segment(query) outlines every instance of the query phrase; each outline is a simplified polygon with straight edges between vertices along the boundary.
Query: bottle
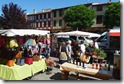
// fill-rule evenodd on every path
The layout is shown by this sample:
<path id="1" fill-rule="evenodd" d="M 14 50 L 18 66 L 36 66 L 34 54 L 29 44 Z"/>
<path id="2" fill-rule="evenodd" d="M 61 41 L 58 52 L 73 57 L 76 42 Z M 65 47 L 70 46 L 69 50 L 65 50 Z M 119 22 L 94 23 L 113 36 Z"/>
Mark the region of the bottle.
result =
<path id="1" fill-rule="evenodd" d="M 100 63 L 100 70 L 102 70 L 102 63 Z"/>
<path id="2" fill-rule="evenodd" d="M 73 58 L 73 63 L 74 65 L 75 61 Z"/>
<path id="3" fill-rule="evenodd" d="M 105 62 L 104 68 L 106 71 L 107 67 L 107 63 Z"/>
<path id="4" fill-rule="evenodd" d="M 76 59 L 76 65 L 78 65 L 78 61 Z"/>
<path id="5" fill-rule="evenodd" d="M 85 64 L 86 63 L 82 62 L 82 67 L 85 68 Z"/>
<path id="6" fill-rule="evenodd" d="M 96 69 L 98 69 L 98 63 L 96 63 Z"/>
<path id="7" fill-rule="evenodd" d="M 110 71 L 110 63 L 109 61 L 108 67 L 108 71 Z"/>

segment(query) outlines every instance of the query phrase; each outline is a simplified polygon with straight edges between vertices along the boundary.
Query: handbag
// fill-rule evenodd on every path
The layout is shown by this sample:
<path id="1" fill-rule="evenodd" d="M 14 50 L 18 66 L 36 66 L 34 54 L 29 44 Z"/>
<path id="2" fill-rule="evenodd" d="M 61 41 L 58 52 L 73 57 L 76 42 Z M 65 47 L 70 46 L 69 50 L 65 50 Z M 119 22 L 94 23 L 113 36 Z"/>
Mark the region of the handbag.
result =
<path id="1" fill-rule="evenodd" d="M 34 55 L 33 57 L 33 61 L 39 61 L 40 60 L 40 56 L 38 55 Z"/>
<path id="2" fill-rule="evenodd" d="M 81 52 L 82 51 L 78 50 L 77 49 L 76 54 L 79 58 L 81 56 Z"/>
<path id="3" fill-rule="evenodd" d="M 65 58 L 66 59 L 67 58 L 67 54 L 64 52 L 60 52 L 60 58 Z"/>
<path id="4" fill-rule="evenodd" d="M 80 60 L 86 63 L 88 63 L 90 59 L 90 56 L 88 56 L 85 54 L 83 54 L 80 58 Z"/>
<path id="5" fill-rule="evenodd" d="M 24 58 L 18 58 L 17 57 L 16 62 L 17 65 L 21 65 L 21 66 L 25 64 L 25 62 Z"/>
<path id="6" fill-rule="evenodd" d="M 23 52 L 19 51 L 18 52 L 15 56 L 15 58 L 22 58 L 22 53 Z"/>

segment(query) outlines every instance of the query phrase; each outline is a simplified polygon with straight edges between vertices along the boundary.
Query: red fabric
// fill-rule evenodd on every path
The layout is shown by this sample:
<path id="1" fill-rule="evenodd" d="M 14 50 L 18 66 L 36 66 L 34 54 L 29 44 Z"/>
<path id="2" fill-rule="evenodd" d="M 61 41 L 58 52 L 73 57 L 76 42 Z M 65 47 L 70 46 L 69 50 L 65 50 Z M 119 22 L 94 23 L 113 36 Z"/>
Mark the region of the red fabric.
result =
<path id="1" fill-rule="evenodd" d="M 109 36 L 120 36 L 120 32 L 111 32 L 110 31 Z"/>
<path id="2" fill-rule="evenodd" d="M 5 45 L 5 41 L 4 38 L 0 38 L 0 47 L 4 46 Z"/>
<path id="3" fill-rule="evenodd" d="M 31 57 L 26 57 L 25 59 L 25 63 L 28 64 L 33 64 L 33 58 Z"/>

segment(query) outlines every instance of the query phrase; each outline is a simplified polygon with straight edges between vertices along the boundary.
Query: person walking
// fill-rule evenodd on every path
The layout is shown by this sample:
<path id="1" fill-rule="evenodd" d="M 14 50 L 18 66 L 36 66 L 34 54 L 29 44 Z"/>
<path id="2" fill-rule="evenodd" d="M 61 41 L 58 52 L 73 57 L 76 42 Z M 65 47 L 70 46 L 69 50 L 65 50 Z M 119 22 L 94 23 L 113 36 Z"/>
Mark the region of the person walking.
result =
<path id="1" fill-rule="evenodd" d="M 62 63 L 67 62 L 67 57 L 68 59 L 67 55 L 68 51 L 66 44 L 67 43 L 63 41 L 61 45 L 60 46 L 59 50 L 60 56 L 59 60 L 60 64 L 64 64 Z"/>

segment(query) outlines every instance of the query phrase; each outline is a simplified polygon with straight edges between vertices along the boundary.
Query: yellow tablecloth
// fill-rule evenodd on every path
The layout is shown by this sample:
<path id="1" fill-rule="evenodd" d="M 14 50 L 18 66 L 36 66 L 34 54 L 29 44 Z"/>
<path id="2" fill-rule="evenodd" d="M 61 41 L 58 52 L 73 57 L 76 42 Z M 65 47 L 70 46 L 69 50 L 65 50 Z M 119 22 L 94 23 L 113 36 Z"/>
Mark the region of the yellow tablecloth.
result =
<path id="1" fill-rule="evenodd" d="M 21 80 L 31 76 L 40 71 L 45 71 L 47 67 L 44 59 L 41 60 L 33 62 L 34 63 L 30 65 L 26 64 L 22 66 L 18 65 L 15 64 L 15 65 L 11 67 L 4 65 L 0 65 L 0 78 L 4 79 L 5 80 Z"/>
<path id="2" fill-rule="evenodd" d="M 31 67 L 32 73 L 33 75 L 38 72 L 41 71 L 45 71 L 47 68 L 46 63 L 44 59 L 38 61 L 34 61 L 32 65 L 30 65 Z"/>

